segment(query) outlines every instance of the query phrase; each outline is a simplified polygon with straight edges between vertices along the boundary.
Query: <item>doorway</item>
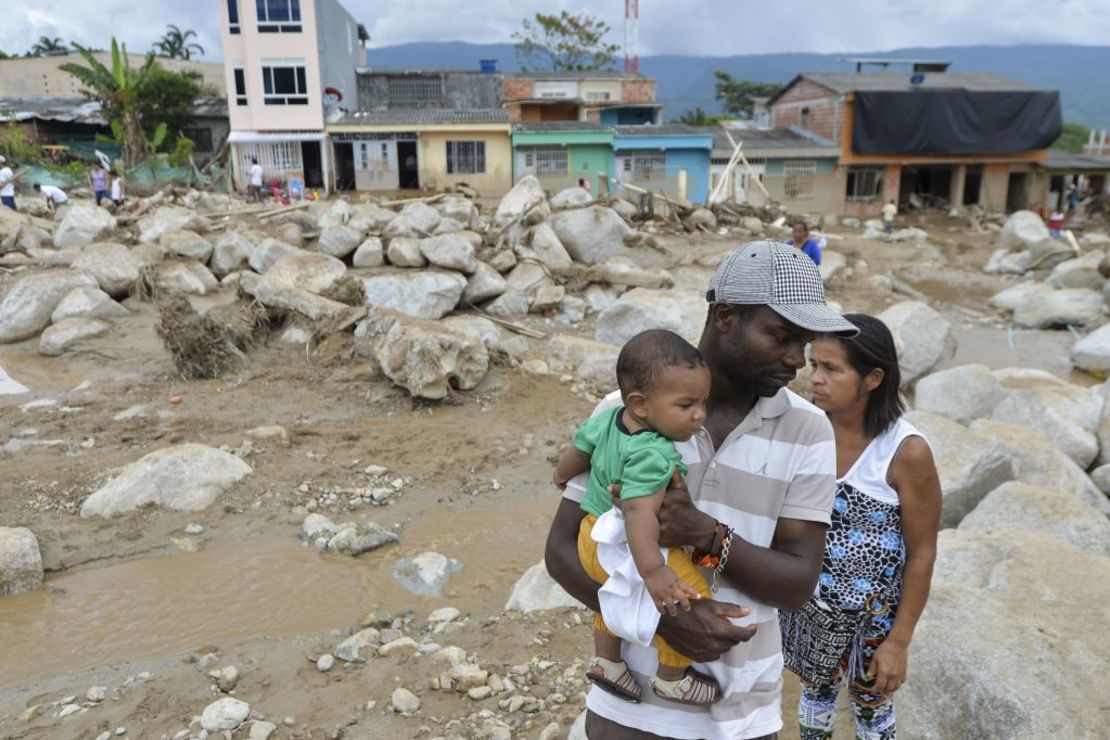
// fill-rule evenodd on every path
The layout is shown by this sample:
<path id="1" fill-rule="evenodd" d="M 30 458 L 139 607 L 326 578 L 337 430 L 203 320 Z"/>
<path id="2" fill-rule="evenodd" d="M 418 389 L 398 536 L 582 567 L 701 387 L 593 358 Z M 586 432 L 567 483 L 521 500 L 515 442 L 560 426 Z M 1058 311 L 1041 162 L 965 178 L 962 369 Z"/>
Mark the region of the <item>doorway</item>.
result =
<path id="1" fill-rule="evenodd" d="M 397 153 L 399 169 L 399 188 L 404 189 L 419 189 L 419 168 L 418 163 L 416 141 L 397 141 Z"/>
<path id="2" fill-rule="evenodd" d="M 352 143 L 335 143 L 334 152 L 336 167 L 336 191 L 342 191 L 355 190 L 354 148 Z"/>
<path id="3" fill-rule="evenodd" d="M 915 208 L 948 207 L 954 170 L 953 166 L 904 166 L 901 171 L 900 186 L 901 205 Z"/>
<path id="4" fill-rule="evenodd" d="M 307 141 L 301 143 L 302 157 L 306 188 L 324 188 L 321 151 L 322 143 Z"/>
<path id="5" fill-rule="evenodd" d="M 980 200 L 980 194 L 982 185 L 984 168 L 983 165 L 968 165 L 966 168 L 965 185 L 963 197 L 963 205 L 968 206 L 978 204 Z"/>
<path id="6" fill-rule="evenodd" d="M 1027 209 L 1029 205 L 1028 186 L 1028 173 L 1022 172 L 1010 172 L 1008 181 L 1006 205 L 1007 211 L 1012 212 Z"/>

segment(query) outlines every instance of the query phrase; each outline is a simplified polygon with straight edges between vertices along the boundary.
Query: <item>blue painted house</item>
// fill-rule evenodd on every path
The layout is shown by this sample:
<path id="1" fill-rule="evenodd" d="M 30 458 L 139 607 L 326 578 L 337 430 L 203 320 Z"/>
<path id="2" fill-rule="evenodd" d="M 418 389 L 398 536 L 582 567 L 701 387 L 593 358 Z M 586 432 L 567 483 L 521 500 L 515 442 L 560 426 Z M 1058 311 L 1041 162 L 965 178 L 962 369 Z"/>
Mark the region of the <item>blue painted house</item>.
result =
<path id="1" fill-rule="evenodd" d="M 613 170 L 618 181 L 663 194 L 671 198 L 698 204 L 706 203 L 709 193 L 710 168 L 713 139 L 713 131 L 682 125 L 648 126 L 616 126 L 613 144 L 614 165 Z"/>

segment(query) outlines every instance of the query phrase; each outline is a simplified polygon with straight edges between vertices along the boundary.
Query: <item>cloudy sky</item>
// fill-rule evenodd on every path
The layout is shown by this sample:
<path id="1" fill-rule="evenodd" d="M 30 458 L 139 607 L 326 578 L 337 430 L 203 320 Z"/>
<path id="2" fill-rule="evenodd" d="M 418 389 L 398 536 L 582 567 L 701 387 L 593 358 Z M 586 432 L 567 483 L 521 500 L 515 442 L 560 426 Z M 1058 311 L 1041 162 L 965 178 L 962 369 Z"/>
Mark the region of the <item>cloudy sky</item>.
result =
<path id="1" fill-rule="evenodd" d="M 1106 44 L 1110 38 L 1110 13 L 1106 12 L 1107 0 L 935 0 L 782 0 L 755 3 L 751 0 L 640 0 L 640 54 L 677 53 L 712 56 L 789 51 L 833 52 L 872 51 L 909 46 L 1036 43 Z M 134 0 L 0 0 L 5 12 L 0 25 L 0 49 L 10 54 L 25 52 L 41 36 L 57 37 L 106 48 L 113 33 L 133 51 L 147 51 L 169 23 L 195 30 L 209 60 L 221 59 L 217 11 L 222 0 L 148 0 L 139 3 Z M 612 42 L 623 42 L 623 0 L 521 2 L 517 0 L 344 0 L 344 5 L 370 30 L 373 47 L 425 40 L 508 41 L 524 15 L 536 12 L 583 11 L 601 15 L 613 27 Z"/>

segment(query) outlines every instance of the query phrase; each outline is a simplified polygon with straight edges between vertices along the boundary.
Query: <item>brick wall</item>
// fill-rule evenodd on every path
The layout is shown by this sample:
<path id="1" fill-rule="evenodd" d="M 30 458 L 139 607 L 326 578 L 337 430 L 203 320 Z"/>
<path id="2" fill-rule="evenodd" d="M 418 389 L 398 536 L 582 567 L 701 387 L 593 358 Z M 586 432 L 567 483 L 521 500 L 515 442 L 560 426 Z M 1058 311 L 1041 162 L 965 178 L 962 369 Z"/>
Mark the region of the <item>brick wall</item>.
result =
<path id="1" fill-rule="evenodd" d="M 650 103 L 655 102 L 655 81 L 648 79 L 636 79 L 634 80 L 622 80 L 621 85 L 621 102 L 626 103 Z"/>
<path id="2" fill-rule="evenodd" d="M 506 77 L 504 80 L 504 101 L 512 101 L 534 98 L 534 81 L 530 79 L 525 79 Z"/>
<path id="3" fill-rule="evenodd" d="M 839 103 L 837 93 L 803 78 L 773 103 L 770 109 L 772 125 L 776 127 L 799 126 L 827 139 L 838 141 L 839 135 L 838 120 L 842 120 L 843 113 L 838 114 Z"/>

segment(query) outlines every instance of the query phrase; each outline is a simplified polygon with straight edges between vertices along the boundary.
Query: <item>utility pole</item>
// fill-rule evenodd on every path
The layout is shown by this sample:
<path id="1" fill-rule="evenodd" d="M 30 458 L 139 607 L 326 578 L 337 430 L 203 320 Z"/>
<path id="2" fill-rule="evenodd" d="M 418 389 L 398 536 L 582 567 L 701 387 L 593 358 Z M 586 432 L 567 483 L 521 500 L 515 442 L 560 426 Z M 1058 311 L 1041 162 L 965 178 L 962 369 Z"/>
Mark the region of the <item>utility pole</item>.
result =
<path id="1" fill-rule="evenodd" d="M 639 68 L 638 41 L 639 0 L 625 0 L 625 47 L 624 70 L 626 74 L 637 74 Z"/>

